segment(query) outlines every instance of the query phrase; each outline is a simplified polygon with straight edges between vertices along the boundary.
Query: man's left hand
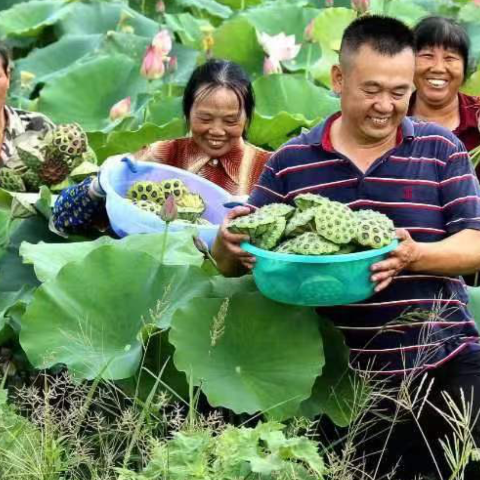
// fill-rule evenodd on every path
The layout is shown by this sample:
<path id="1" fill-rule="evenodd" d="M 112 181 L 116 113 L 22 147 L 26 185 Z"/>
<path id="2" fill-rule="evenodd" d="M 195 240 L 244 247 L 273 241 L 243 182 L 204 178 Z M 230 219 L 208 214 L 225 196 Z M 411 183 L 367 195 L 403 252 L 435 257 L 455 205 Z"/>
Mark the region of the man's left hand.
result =
<path id="1" fill-rule="evenodd" d="M 371 280 L 376 283 L 375 292 L 379 292 L 388 286 L 396 275 L 403 270 L 408 269 L 409 265 L 418 260 L 420 256 L 420 248 L 418 243 L 413 240 L 407 230 L 403 229 L 396 229 L 396 236 L 401 242 L 397 248 L 389 254 L 389 258 L 374 264 L 371 268 L 372 272 Z"/>

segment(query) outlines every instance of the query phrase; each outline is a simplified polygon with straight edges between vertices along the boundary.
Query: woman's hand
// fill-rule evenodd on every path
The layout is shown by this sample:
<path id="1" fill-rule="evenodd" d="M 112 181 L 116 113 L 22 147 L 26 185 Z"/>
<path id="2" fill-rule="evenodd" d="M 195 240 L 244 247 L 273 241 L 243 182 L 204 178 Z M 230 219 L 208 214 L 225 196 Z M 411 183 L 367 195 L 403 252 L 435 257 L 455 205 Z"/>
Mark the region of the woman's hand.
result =
<path id="1" fill-rule="evenodd" d="M 376 283 L 375 292 L 379 292 L 387 287 L 398 273 L 408 268 L 412 263 L 417 261 L 420 257 L 420 247 L 418 243 L 413 240 L 407 230 L 401 229 L 396 229 L 396 236 L 401 242 L 397 248 L 389 254 L 389 258 L 374 264 L 371 268 L 372 272 L 371 280 Z"/>
<path id="2" fill-rule="evenodd" d="M 216 261 L 220 272 L 227 276 L 232 276 L 241 275 L 245 270 L 249 270 L 253 268 L 255 261 L 255 257 L 243 250 L 239 245 L 245 241 L 250 241 L 247 235 L 231 233 L 227 228 L 228 223 L 235 218 L 252 213 L 249 208 L 240 206 L 232 209 L 225 218 L 223 223 L 220 228 L 212 249 L 212 256 Z"/>

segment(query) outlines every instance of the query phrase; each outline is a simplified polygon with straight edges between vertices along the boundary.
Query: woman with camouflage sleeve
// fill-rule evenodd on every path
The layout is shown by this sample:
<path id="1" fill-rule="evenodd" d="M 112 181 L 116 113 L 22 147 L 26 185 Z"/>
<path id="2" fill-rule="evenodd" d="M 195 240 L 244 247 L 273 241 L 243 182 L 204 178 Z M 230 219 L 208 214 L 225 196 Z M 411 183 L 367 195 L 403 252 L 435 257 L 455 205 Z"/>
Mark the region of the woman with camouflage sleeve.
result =
<path id="1" fill-rule="evenodd" d="M 0 44 L 0 146 L 0 167 L 6 166 L 14 168 L 18 162 L 18 158 L 15 145 L 15 139 L 26 132 L 37 132 L 42 135 L 54 127 L 53 123 L 45 116 L 36 112 L 30 112 L 11 107 L 6 105 L 6 101 L 10 84 L 11 74 L 11 61 L 8 50 L 4 45 Z"/>

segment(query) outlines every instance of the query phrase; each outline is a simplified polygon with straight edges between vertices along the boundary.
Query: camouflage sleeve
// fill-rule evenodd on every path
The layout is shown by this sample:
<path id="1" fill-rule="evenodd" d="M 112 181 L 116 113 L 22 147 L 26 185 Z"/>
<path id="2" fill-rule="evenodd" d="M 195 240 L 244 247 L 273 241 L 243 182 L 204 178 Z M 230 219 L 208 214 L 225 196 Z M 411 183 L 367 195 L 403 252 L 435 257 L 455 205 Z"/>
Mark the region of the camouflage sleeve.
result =
<path id="1" fill-rule="evenodd" d="M 52 220 L 53 224 L 58 231 L 64 233 L 79 231 L 84 231 L 94 227 L 98 217 L 106 215 L 104 201 L 99 199 L 95 200 L 90 197 L 89 192 L 90 185 L 94 177 L 89 177 L 81 183 L 65 189 L 61 192 L 56 201 L 53 210 Z"/>

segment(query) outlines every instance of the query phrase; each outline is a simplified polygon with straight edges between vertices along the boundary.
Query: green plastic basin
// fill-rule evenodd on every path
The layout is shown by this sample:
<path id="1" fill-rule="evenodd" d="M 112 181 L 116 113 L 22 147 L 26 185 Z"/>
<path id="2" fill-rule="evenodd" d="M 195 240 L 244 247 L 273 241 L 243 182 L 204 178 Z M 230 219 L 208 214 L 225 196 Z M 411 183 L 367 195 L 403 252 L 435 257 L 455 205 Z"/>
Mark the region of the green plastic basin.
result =
<path id="1" fill-rule="evenodd" d="M 262 294 L 269 298 L 282 303 L 307 306 L 332 306 L 349 304 L 364 300 L 373 295 L 375 285 L 370 279 L 372 273 L 370 269 L 371 265 L 385 259 L 390 251 L 394 250 L 398 245 L 398 240 L 394 240 L 391 244 L 383 248 L 338 255 L 312 256 L 277 253 L 258 248 L 246 242 L 241 244 L 242 248 L 256 257 L 256 262 L 253 271 L 254 279 L 258 288 Z"/>

